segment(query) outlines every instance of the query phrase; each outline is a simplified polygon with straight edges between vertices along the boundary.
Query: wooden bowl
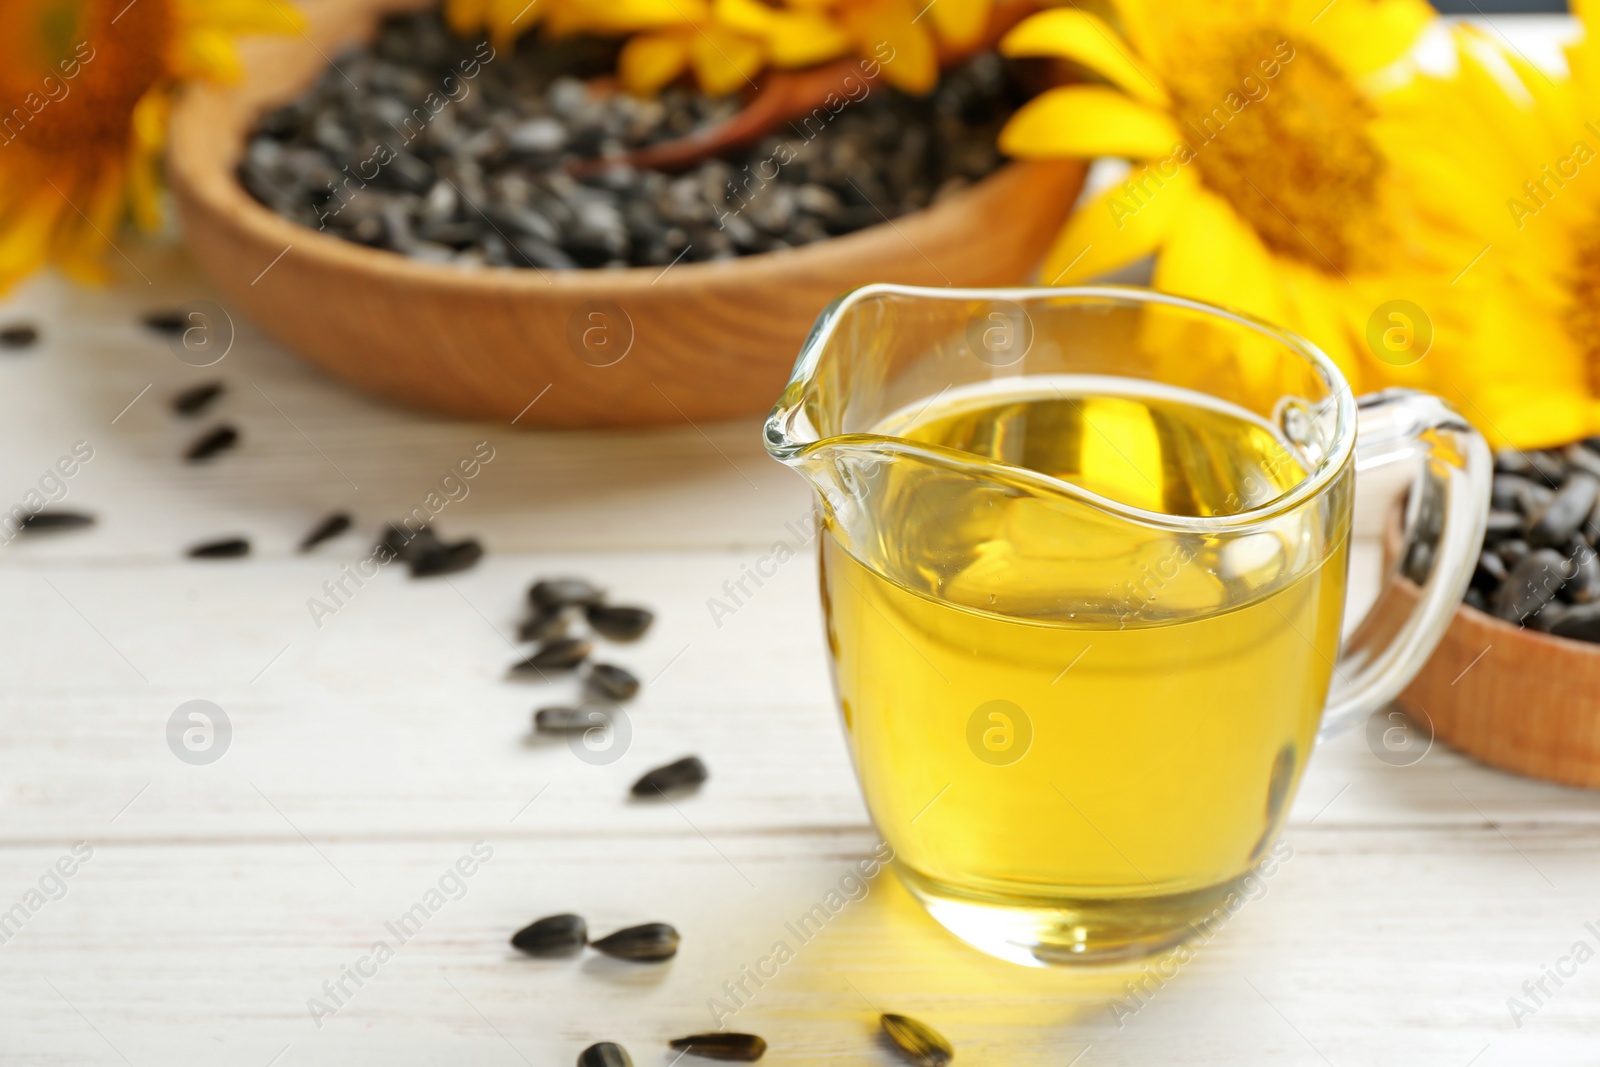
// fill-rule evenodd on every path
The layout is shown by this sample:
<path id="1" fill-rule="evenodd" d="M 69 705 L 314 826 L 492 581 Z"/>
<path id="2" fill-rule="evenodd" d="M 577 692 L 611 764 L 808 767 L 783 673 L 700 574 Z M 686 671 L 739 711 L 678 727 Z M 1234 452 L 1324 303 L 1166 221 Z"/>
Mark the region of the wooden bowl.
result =
<path id="1" fill-rule="evenodd" d="M 1558 637 L 1513 625 L 1463 603 L 1433 655 L 1402 696 L 1429 720 L 1435 737 L 1484 763 L 1527 776 L 1575 786 L 1600 789 L 1600 645 Z M 1421 593 L 1417 586 L 1397 573 L 1381 595 L 1398 599 L 1396 610 L 1410 610 Z M 1400 540 L 1398 521 L 1385 534 L 1385 556 L 1395 560 Z"/>
<path id="2" fill-rule="evenodd" d="M 812 246 L 715 263 L 609 271 L 546 272 L 505 267 L 468 271 L 357 245 L 281 218 L 247 194 L 234 175 L 250 126 L 262 111 L 293 98 L 325 69 L 326 56 L 369 36 L 381 14 L 421 6 L 413 0 L 305 0 L 309 41 L 296 36 L 247 41 L 243 81 L 225 89 L 193 87 L 175 104 L 168 167 L 187 245 L 215 287 L 265 331 L 338 377 L 385 398 L 458 416 L 512 420 L 523 426 L 586 427 L 665 424 L 759 415 L 773 404 L 819 311 L 839 293 L 870 282 L 967 287 L 1016 284 L 1029 278 L 1082 187 L 1084 168 L 1076 162 L 1015 163 L 924 211 Z"/>

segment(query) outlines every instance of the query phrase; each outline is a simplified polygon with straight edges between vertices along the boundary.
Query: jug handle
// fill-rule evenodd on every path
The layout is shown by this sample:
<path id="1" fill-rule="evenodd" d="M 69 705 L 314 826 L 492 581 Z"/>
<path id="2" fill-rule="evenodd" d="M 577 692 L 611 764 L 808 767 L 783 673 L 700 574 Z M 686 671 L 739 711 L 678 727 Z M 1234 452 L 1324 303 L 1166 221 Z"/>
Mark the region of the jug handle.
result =
<path id="1" fill-rule="evenodd" d="M 1486 441 L 1461 415 L 1438 397 L 1410 389 L 1390 389 L 1358 398 L 1358 434 L 1355 450 L 1355 476 L 1409 460 L 1419 467 L 1406 508 L 1403 545 L 1394 567 L 1421 587 L 1405 590 L 1395 572 L 1388 573 L 1377 601 L 1346 640 L 1339 656 L 1319 738 L 1325 739 L 1357 723 L 1399 696 L 1435 649 L 1452 620 L 1474 572 L 1484 536 L 1492 482 L 1492 457 Z"/>

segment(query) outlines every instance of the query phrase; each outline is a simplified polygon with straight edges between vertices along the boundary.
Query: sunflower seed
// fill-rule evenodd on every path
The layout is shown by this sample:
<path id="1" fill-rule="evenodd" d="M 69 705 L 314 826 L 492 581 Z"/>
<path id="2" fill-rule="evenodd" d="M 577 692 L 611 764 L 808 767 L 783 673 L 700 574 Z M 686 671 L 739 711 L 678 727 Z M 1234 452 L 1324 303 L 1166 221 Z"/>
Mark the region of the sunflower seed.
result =
<path id="1" fill-rule="evenodd" d="M 585 705 L 580 707 L 562 706 L 551 706 L 538 709 L 534 716 L 534 729 L 541 733 L 582 733 L 591 729 L 608 727 L 612 721 L 611 709 L 596 705 Z"/>
<path id="2" fill-rule="evenodd" d="M 708 779 L 708 769 L 698 757 L 690 756 L 651 770 L 638 779 L 633 785 L 631 791 L 634 796 L 653 798 L 669 792 L 682 791 L 696 788 Z"/>
<path id="3" fill-rule="evenodd" d="M 1568 477 L 1547 504 L 1540 509 L 1530 523 L 1528 529 L 1529 540 L 1536 545 L 1551 546 L 1563 544 L 1572 537 L 1600 498 L 1600 480 L 1580 471 Z"/>
<path id="4" fill-rule="evenodd" d="M 574 914 L 560 914 L 541 918 L 514 934 L 511 939 L 512 946 L 523 952 L 536 956 L 548 956 L 569 955 L 582 949 L 587 942 L 587 928 L 584 918 Z"/>
<path id="5" fill-rule="evenodd" d="M 604 598 L 604 591 L 584 580 L 572 578 L 538 580 L 530 589 L 528 596 L 531 604 L 535 609 L 551 610 L 574 606 L 584 607 L 598 603 Z"/>
<path id="6" fill-rule="evenodd" d="M 390 525 L 383 532 L 376 547 L 387 550 L 390 555 L 404 562 L 409 562 L 419 555 L 442 547 L 442 543 L 428 525 L 422 525 L 414 532 L 403 526 Z"/>
<path id="7" fill-rule="evenodd" d="M 635 962 L 659 962 L 673 957 L 677 952 L 680 942 L 680 935 L 670 924 L 653 922 L 620 930 L 599 940 L 591 942 L 591 947 L 609 956 Z"/>
<path id="8" fill-rule="evenodd" d="M 579 1055 L 576 1067 L 633 1067 L 633 1061 L 625 1049 L 620 1045 L 609 1042 L 601 1042 L 590 1046 Z"/>
<path id="9" fill-rule="evenodd" d="M 1524 539 L 1514 538 L 1495 545 L 1495 551 L 1508 568 L 1516 566 L 1530 552 L 1530 546 Z"/>
<path id="10" fill-rule="evenodd" d="M 1517 511 L 1491 510 L 1486 521 L 1485 535 L 1487 539 L 1507 536 L 1522 532 L 1526 521 Z"/>
<path id="11" fill-rule="evenodd" d="M 1492 480 L 1491 507 L 1504 511 L 1515 510 L 1520 504 L 1528 486 L 1532 484 L 1527 477 L 1515 473 L 1501 472 L 1494 475 Z"/>
<path id="12" fill-rule="evenodd" d="M 1538 612 L 1556 597 L 1565 581 L 1564 575 L 1567 563 L 1560 553 L 1548 548 L 1541 548 L 1532 552 L 1514 567 L 1497 594 L 1494 602 L 1495 614 L 1508 622 L 1519 623 Z"/>
<path id="13" fill-rule="evenodd" d="M 1582 538 L 1574 537 L 1568 548 L 1569 568 L 1573 576 L 1563 587 L 1562 592 L 1566 598 L 1576 603 L 1583 604 L 1600 600 L 1600 557 Z"/>
<path id="14" fill-rule="evenodd" d="M 1596 477 L 1600 477 L 1600 454 L 1593 449 L 1580 443 L 1573 443 L 1562 450 L 1562 454 L 1571 467 L 1585 472 Z"/>
<path id="15" fill-rule="evenodd" d="M 178 310 L 160 310 L 147 313 L 143 318 L 143 324 L 152 331 L 169 336 L 182 333 L 187 328 L 187 320 L 182 312 Z"/>
<path id="16" fill-rule="evenodd" d="M 36 533 L 79 529 L 95 524 L 96 518 L 90 514 L 66 511 L 47 511 L 27 515 L 18 526 L 19 532 L 29 532 Z"/>
<path id="17" fill-rule="evenodd" d="M 343 512 L 337 512 L 328 516 L 305 536 L 297 549 L 302 553 L 309 552 L 312 548 L 345 532 L 352 526 L 351 516 Z"/>
<path id="18" fill-rule="evenodd" d="M 232 425 L 223 425 L 210 430 L 195 441 L 185 453 L 185 458 L 192 463 L 208 460 L 220 453 L 234 447 L 239 441 L 239 432 Z"/>
<path id="19" fill-rule="evenodd" d="M 642 636 L 653 622 L 654 614 L 649 610 L 637 607 L 590 604 L 585 611 L 587 622 L 595 631 L 608 638 L 621 641 L 635 640 Z"/>
<path id="20" fill-rule="evenodd" d="M 728 1061 L 753 1062 L 760 1060 L 767 1049 L 767 1042 L 757 1035 L 737 1032 L 718 1032 L 692 1035 L 670 1041 L 670 1048 L 704 1058 Z"/>
<path id="21" fill-rule="evenodd" d="M 1573 607 L 1566 612 L 1559 618 L 1548 631 L 1556 636 L 1591 642 L 1600 642 L 1600 603 L 1589 603 Z"/>
<path id="22" fill-rule="evenodd" d="M 638 678 L 625 669 L 611 664 L 598 663 L 593 665 L 587 678 L 588 686 L 601 695 L 617 701 L 627 700 L 637 694 L 641 684 Z"/>
<path id="23" fill-rule="evenodd" d="M 201 413 L 225 392 L 225 386 L 220 381 L 201 384 L 182 391 L 174 396 L 171 402 L 172 410 L 177 414 L 184 417 L 192 417 Z"/>
<path id="24" fill-rule="evenodd" d="M 0 329 L 0 347 L 9 350 L 16 350 L 30 347 L 37 343 L 39 336 L 37 328 L 29 324 L 16 324 Z"/>
<path id="25" fill-rule="evenodd" d="M 1514 448 L 1506 447 L 1495 452 L 1494 459 L 1494 472 L 1499 473 L 1509 473 L 1523 475 L 1531 474 L 1534 468 L 1522 451 Z"/>
<path id="26" fill-rule="evenodd" d="M 1472 580 L 1473 587 L 1483 591 L 1491 591 L 1507 578 L 1508 571 L 1504 562 L 1493 552 L 1485 550 L 1480 553 L 1477 567 Z"/>
<path id="27" fill-rule="evenodd" d="M 536 642 L 566 636 L 570 628 L 571 616 L 566 610 L 541 610 L 520 625 L 518 635 L 520 640 Z"/>
<path id="28" fill-rule="evenodd" d="M 190 558 L 203 559 L 222 559 L 243 557 L 249 555 L 251 546 L 248 540 L 241 538 L 229 538 L 203 543 L 190 548 L 187 553 Z"/>
<path id="29" fill-rule="evenodd" d="M 572 670 L 582 663 L 590 653 L 592 646 L 586 640 L 575 638 L 557 638 L 546 642 L 532 655 L 511 667 L 512 671 L 522 673 L 549 670 Z"/>
<path id="30" fill-rule="evenodd" d="M 1542 449 L 1527 452 L 1527 458 L 1537 476 L 1544 482 L 1553 487 L 1560 485 L 1567 474 L 1566 465 L 1558 452 Z"/>
<path id="31" fill-rule="evenodd" d="M 879 1017 L 883 1030 L 902 1053 L 907 1061 L 920 1067 L 944 1067 L 954 1059 L 953 1049 L 945 1038 L 925 1024 L 905 1015 L 886 1013 Z"/>
<path id="32" fill-rule="evenodd" d="M 426 577 L 446 575 L 470 568 L 482 558 L 484 548 L 475 540 L 466 540 L 452 544 L 435 546 L 413 553 L 409 560 L 410 572 L 413 577 Z"/>

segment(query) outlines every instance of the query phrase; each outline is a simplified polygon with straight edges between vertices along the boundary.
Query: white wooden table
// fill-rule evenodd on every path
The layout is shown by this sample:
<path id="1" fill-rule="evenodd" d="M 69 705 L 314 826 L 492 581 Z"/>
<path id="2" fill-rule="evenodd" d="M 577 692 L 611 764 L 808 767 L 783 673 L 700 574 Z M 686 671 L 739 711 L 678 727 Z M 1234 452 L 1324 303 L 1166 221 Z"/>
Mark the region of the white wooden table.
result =
<path id="1" fill-rule="evenodd" d="M 1387 765 L 1353 732 L 1317 752 L 1286 835 L 1294 856 L 1196 958 L 1142 1001 L 1127 999 L 1138 970 L 1095 974 L 1021 969 L 969 951 L 926 918 L 887 874 L 803 946 L 785 928 L 820 901 L 876 842 L 855 787 L 826 679 L 812 557 L 804 551 L 719 626 L 707 602 L 798 525 L 810 506 L 801 481 L 763 456 L 753 423 L 651 432 L 555 435 L 444 421 L 386 409 L 304 368 L 242 323 L 234 351 L 210 372 L 187 367 L 137 321 L 140 312 L 210 295 L 180 254 L 161 244 L 126 248 L 136 265 L 114 289 L 87 292 L 42 279 L 0 304 L 0 320 L 37 319 L 47 336 L 33 352 L 0 356 L 0 501 L 16 502 L 79 440 L 95 449 L 61 504 L 98 513 L 97 529 L 0 547 L 0 1064 L 567 1065 L 594 1039 L 621 1040 L 641 1065 L 672 1063 L 667 1038 L 713 1027 L 708 1004 L 784 938 L 798 953 L 729 1020 L 770 1040 L 769 1063 L 893 1064 L 875 1035 L 875 1009 L 907 1011 L 938 1026 L 968 1064 L 1593 1064 L 1600 1023 L 1600 797 L 1488 771 L 1438 746 L 1412 767 Z M 624 755 L 604 766 L 529 736 L 529 710 L 568 690 L 505 680 L 524 589 L 534 576 L 584 573 L 660 612 L 649 639 L 614 654 L 648 680 Z M 413 581 L 394 569 L 369 582 L 318 628 L 306 603 L 366 553 L 378 525 L 409 510 L 484 439 L 496 456 L 437 521 L 447 535 L 481 536 L 490 552 L 480 567 L 447 580 Z M 581 911 L 597 932 L 656 918 L 677 924 L 686 942 L 670 965 L 527 960 L 508 948 L 507 936 L 535 916 Z M 243 448 L 204 468 L 177 461 L 197 429 L 166 410 L 172 392 L 215 375 L 230 386 L 216 413 L 243 429 Z M 195 698 L 220 705 L 233 729 L 225 756 L 208 766 L 182 762 L 167 745 L 168 718 Z M 626 803 L 627 785 L 645 768 L 693 751 L 713 769 L 708 786 L 671 806 Z M 296 539 L 333 508 L 351 509 L 359 529 L 307 557 L 292 552 Z M 248 561 L 185 561 L 187 544 L 236 532 L 257 545 Z M 1580 943 L 1585 951 L 1538 1000 L 1524 991 Z M 426 920 L 402 942 L 389 927 L 421 901 Z M 458 881 L 446 875 L 476 844 L 490 858 Z M 396 950 L 373 972 L 377 941 Z M 1537 1009 L 1513 1019 L 1511 996 Z"/>

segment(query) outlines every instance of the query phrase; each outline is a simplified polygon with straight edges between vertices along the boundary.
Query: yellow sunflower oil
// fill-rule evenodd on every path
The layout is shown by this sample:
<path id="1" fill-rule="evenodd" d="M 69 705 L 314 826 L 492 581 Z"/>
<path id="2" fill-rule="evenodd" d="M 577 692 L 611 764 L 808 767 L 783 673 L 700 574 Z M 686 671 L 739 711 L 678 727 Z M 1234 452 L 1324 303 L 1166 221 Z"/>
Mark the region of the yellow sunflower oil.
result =
<path id="1" fill-rule="evenodd" d="M 821 544 L 822 590 L 835 685 L 866 800 L 909 888 L 955 931 L 994 950 L 996 940 L 1029 945 L 1028 955 L 1147 952 L 1146 930 L 1172 931 L 1172 917 L 1203 917 L 1269 849 L 1316 734 L 1338 648 L 1345 579 L 1348 516 L 1335 509 L 1270 507 L 1306 477 L 1306 466 L 1265 420 L 1207 396 L 1128 379 L 1029 378 L 950 392 L 928 407 L 891 416 L 873 432 L 928 447 L 934 458 L 897 458 L 878 465 L 860 485 L 870 524 L 827 522 Z M 1201 522 L 1165 529 L 1117 506 L 1170 517 L 1200 519 L 1255 511 L 1260 527 L 1214 536 Z M 1114 503 L 1094 507 L 1046 490 L 1018 471 L 1047 475 Z"/>

